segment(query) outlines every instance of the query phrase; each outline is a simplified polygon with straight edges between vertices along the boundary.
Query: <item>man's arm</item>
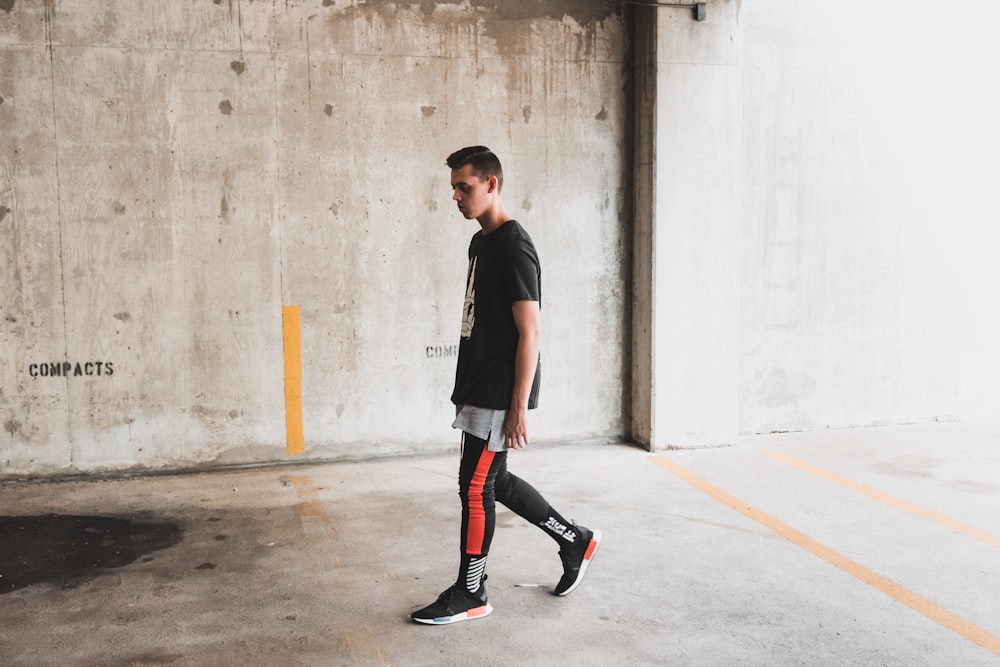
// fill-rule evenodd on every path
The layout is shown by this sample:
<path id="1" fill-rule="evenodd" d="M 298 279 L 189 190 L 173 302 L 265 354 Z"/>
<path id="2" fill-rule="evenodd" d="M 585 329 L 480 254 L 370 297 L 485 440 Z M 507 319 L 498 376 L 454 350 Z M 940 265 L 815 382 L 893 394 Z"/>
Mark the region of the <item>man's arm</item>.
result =
<path id="1" fill-rule="evenodd" d="M 517 301 L 512 306 L 513 318 L 519 335 L 519 339 L 515 360 L 514 387 L 509 411 L 504 426 L 505 445 L 517 449 L 528 445 L 527 428 L 527 414 L 529 397 L 537 366 L 540 343 L 540 306 L 538 301 Z"/>

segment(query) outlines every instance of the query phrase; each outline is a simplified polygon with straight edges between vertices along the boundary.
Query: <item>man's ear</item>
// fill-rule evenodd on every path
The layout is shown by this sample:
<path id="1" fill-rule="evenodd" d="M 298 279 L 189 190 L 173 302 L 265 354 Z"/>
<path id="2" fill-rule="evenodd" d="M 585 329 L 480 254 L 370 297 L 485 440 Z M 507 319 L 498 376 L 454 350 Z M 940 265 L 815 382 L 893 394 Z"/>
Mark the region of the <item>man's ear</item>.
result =
<path id="1" fill-rule="evenodd" d="M 494 176 L 488 176 L 488 192 L 492 193 L 497 187 L 498 183 L 498 179 Z"/>

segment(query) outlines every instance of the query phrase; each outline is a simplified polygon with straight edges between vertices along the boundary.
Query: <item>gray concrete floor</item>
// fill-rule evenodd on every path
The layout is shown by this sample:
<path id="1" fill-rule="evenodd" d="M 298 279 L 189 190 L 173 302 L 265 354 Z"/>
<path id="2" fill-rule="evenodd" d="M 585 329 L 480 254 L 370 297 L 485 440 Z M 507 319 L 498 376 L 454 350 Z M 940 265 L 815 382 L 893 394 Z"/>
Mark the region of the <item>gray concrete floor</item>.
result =
<path id="1" fill-rule="evenodd" d="M 999 665 L 1000 647 L 1000 425 L 928 424 L 754 437 L 729 448 L 651 454 L 628 446 L 565 446 L 530 449 L 510 455 L 511 470 L 535 484 L 563 514 L 605 532 L 603 544 L 581 588 L 563 599 L 549 594 L 560 573 L 554 542 L 501 507 L 489 568 L 490 618 L 435 628 L 411 623 L 407 614 L 431 600 L 456 577 L 458 542 L 455 456 L 290 467 L 123 480 L 0 486 L 0 665 Z"/>

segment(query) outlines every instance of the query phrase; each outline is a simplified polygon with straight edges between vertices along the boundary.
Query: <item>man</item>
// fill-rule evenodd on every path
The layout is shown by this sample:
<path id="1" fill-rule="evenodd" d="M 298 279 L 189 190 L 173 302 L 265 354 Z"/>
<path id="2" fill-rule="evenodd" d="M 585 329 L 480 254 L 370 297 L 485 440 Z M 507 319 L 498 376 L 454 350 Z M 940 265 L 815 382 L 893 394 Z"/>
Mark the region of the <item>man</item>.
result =
<path id="1" fill-rule="evenodd" d="M 441 594 L 434 603 L 410 615 L 414 621 L 429 624 L 445 624 L 488 616 L 492 611 L 484 586 L 486 562 L 495 527 L 495 500 L 500 502 L 547 533 L 559 544 L 564 573 L 552 592 L 565 596 L 578 586 L 601 539 L 601 533 L 568 522 L 528 483 L 507 472 L 506 453 L 528 445 L 527 411 L 537 406 L 540 377 L 540 265 L 533 242 L 522 226 L 508 215 L 501 198 L 503 175 L 499 159 L 486 146 L 465 147 L 448 157 L 454 200 L 465 219 L 476 219 L 482 228 L 471 238 L 463 323 L 452 401 L 458 412 L 453 427 L 463 430 L 459 482 L 462 511 L 460 568 L 456 583 Z"/>

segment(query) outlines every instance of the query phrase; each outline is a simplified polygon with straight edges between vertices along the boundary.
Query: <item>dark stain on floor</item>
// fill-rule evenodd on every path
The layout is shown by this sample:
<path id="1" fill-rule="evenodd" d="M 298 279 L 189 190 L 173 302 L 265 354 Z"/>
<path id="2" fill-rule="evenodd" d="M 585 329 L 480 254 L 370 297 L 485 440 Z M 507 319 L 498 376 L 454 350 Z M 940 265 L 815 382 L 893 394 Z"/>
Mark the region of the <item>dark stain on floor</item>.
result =
<path id="1" fill-rule="evenodd" d="M 0 595 L 39 583 L 48 583 L 64 588 L 71 588 L 110 569 L 123 567 L 150 553 L 176 545 L 183 540 L 183 530 L 173 523 L 137 521 L 135 517 L 70 515 L 49 514 L 32 516 L 0 516 Z"/>

